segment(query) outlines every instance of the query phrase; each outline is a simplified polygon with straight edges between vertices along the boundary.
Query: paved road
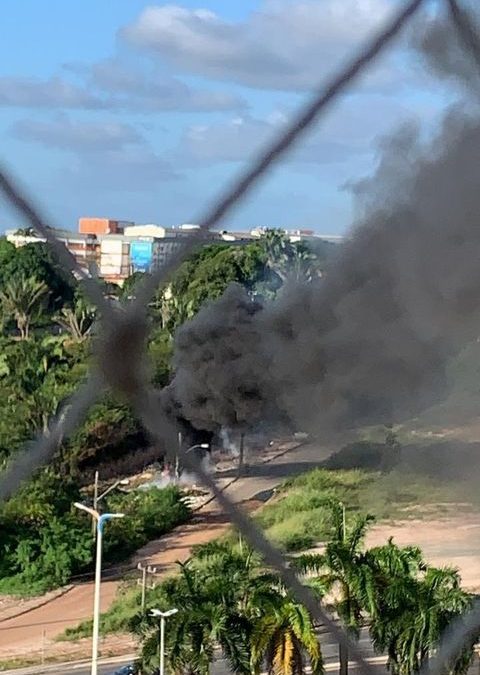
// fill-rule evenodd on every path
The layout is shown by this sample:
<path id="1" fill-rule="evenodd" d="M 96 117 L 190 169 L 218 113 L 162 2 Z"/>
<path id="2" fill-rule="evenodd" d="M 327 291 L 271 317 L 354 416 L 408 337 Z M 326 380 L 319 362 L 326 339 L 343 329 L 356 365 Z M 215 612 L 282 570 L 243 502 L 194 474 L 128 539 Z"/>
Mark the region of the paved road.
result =
<path id="1" fill-rule="evenodd" d="M 41 675 L 44 673 L 50 675 L 90 675 L 90 667 L 83 665 L 75 665 L 69 666 L 65 664 L 61 664 L 56 668 L 49 667 L 44 671 L 38 669 L 36 675 Z M 335 672 L 338 668 L 338 647 L 336 643 L 330 642 L 322 644 L 322 648 L 326 670 L 328 672 Z M 230 675 L 231 672 L 227 662 L 223 659 L 217 659 L 212 666 L 212 675 Z M 98 675 L 112 675 L 115 671 L 128 663 L 128 660 L 123 663 L 117 662 L 113 665 L 99 666 Z M 360 639 L 360 647 L 368 657 L 374 656 L 367 636 Z M 379 673 L 385 672 L 385 667 L 383 663 L 373 663 L 374 667 L 377 668 Z M 351 663 L 352 667 L 356 665 Z"/>

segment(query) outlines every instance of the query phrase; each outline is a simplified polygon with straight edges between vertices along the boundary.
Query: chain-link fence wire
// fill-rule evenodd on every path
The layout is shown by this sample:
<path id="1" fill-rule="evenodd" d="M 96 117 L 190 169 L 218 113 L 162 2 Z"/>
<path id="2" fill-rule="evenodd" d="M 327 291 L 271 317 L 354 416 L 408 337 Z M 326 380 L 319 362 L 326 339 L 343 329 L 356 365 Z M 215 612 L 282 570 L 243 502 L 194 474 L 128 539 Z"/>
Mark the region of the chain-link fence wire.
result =
<path id="1" fill-rule="evenodd" d="M 101 328 L 96 351 L 96 371 L 76 393 L 62 412 L 59 419 L 53 421 L 49 433 L 39 438 L 12 461 L 0 479 L 0 499 L 6 499 L 40 467 L 48 462 L 57 448 L 79 424 L 105 387 L 109 387 L 129 400 L 153 438 L 162 443 L 172 435 L 171 422 L 162 414 L 155 391 L 150 388 L 146 369 L 147 307 L 159 284 L 166 281 L 182 260 L 202 241 L 202 237 L 242 200 L 276 162 L 280 160 L 312 125 L 391 43 L 427 0 L 411 0 L 400 8 L 386 24 L 299 112 L 285 129 L 212 204 L 201 221 L 199 230 L 187 239 L 175 254 L 140 287 L 136 299 L 119 310 L 114 309 L 103 296 L 100 286 L 83 272 L 69 251 L 54 235 L 54 231 L 5 170 L 0 170 L 0 189 L 6 198 L 50 244 L 65 270 L 81 279 L 88 297 L 97 305 L 101 316 Z M 180 451 L 180 459 L 185 467 L 197 475 L 229 517 L 232 523 L 263 557 L 267 565 L 275 569 L 294 597 L 306 606 L 316 621 L 324 626 L 336 640 L 347 648 L 364 673 L 372 672 L 358 647 L 327 613 L 309 588 L 301 583 L 280 551 L 273 546 L 249 517 L 219 487 L 194 454 Z M 429 672 L 435 674 L 456 655 L 480 624 L 480 607 L 475 605 L 471 612 L 450 627 Z M 480 67 L 480 44 L 477 30 L 467 12 L 454 0 L 445 0 L 461 43 Z"/>

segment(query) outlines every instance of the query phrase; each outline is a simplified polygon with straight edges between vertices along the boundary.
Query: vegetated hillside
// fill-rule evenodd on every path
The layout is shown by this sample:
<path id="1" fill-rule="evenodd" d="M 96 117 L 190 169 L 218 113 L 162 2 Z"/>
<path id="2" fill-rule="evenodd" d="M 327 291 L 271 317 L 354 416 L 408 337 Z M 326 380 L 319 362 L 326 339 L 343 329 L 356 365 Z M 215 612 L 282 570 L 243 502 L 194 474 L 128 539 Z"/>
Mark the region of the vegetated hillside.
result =
<path id="1" fill-rule="evenodd" d="M 277 492 L 276 497 L 263 507 L 257 514 L 258 521 L 272 540 L 286 551 L 299 551 L 307 549 L 326 539 L 331 534 L 330 512 L 332 500 L 344 503 L 347 514 L 369 513 L 380 519 L 409 517 L 408 507 L 421 504 L 430 505 L 440 502 L 457 501 L 459 496 L 458 487 L 429 476 L 406 472 L 396 469 L 387 473 L 359 469 L 339 470 L 315 469 L 285 483 Z M 466 494 L 462 493 L 463 501 Z"/>
<path id="2" fill-rule="evenodd" d="M 0 593 L 34 595 L 65 584 L 76 577 L 93 571 L 94 553 L 91 519 L 72 505 L 76 501 L 82 501 L 83 497 L 74 482 L 59 478 L 47 472 L 39 475 L 8 502 L 0 506 L 1 547 L 0 552 Z M 137 491 L 127 494 L 112 494 L 102 505 L 107 510 L 126 514 L 125 518 L 112 521 L 108 524 L 104 544 L 104 560 L 106 565 L 117 565 L 127 559 L 135 550 L 154 538 L 159 537 L 190 518 L 190 511 L 183 501 L 181 493 L 175 486 L 159 489 L 154 487 L 148 490 Z"/>
<path id="3" fill-rule="evenodd" d="M 48 433 L 48 420 L 67 408 L 71 396 L 85 377 L 91 360 L 92 333 L 97 311 L 84 295 L 81 285 L 64 273 L 45 244 L 37 243 L 17 249 L 4 239 L 0 239 L 0 471 L 36 436 Z M 135 473 L 163 456 L 164 448 L 151 444 L 141 424 L 128 405 L 108 393 L 92 408 L 83 423 L 58 449 L 49 467 L 41 471 L 7 504 L 0 506 L 0 592 L 34 593 L 64 583 L 73 576 L 91 568 L 92 546 L 88 518 L 72 510 L 72 503 L 82 498 L 80 490 L 92 482 L 95 470 L 99 470 L 101 480 L 110 480 Z M 206 303 L 219 297 L 232 282 L 242 284 L 252 293 L 273 297 L 294 265 L 296 275 L 314 275 L 324 268 L 328 252 L 321 247 L 318 253 L 310 253 L 303 244 L 293 244 L 280 232 L 272 231 L 254 243 L 239 248 L 221 244 L 201 248 L 179 267 L 168 289 L 160 287 L 149 308 L 151 329 L 148 347 L 151 382 L 156 387 L 162 387 L 170 381 L 174 333 L 181 324 L 190 318 Z M 107 560 L 116 562 L 149 539 L 171 528 L 187 516 L 176 492 L 152 492 L 126 498 L 126 503 L 117 503 L 114 494 L 109 499 L 113 507 L 125 510 L 130 517 L 110 525 L 106 552 Z M 135 297 L 135 285 L 143 276 L 136 274 L 126 281 L 124 289 L 104 288 L 106 296 L 116 292 L 119 300 Z M 187 443 L 195 440 L 195 430 L 184 421 L 182 428 Z"/>

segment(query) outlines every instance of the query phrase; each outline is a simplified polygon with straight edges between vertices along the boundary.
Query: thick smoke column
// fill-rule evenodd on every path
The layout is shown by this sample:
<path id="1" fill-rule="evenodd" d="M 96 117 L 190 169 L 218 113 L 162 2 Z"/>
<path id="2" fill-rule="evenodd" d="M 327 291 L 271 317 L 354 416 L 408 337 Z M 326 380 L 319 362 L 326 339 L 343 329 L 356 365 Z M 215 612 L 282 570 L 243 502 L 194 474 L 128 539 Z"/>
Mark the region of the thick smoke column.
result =
<path id="1" fill-rule="evenodd" d="M 251 299 L 241 286 L 233 284 L 220 299 L 203 310 L 191 321 L 182 326 L 176 336 L 174 363 L 176 370 L 173 386 L 167 391 L 180 407 L 178 412 L 198 428 L 215 430 L 218 426 L 240 428 L 260 424 L 263 419 L 279 418 L 279 412 L 276 408 L 276 397 L 267 362 L 263 362 L 259 356 L 261 348 L 258 320 L 258 315 L 262 310 L 261 305 Z"/>
<path id="2" fill-rule="evenodd" d="M 436 138 L 425 146 L 411 127 L 384 142 L 382 159 L 373 178 L 356 185 L 357 195 L 364 205 L 363 215 L 326 278 L 304 285 L 287 285 L 277 300 L 260 308 L 236 287 L 200 312 L 178 335 L 175 361 L 176 375 L 169 390 L 182 414 L 196 426 L 210 428 L 238 423 L 254 426 L 260 420 L 276 421 L 288 417 L 299 429 L 312 430 L 360 423 L 395 421 L 417 412 L 448 394 L 445 367 L 449 359 L 480 332 L 480 117 L 465 104 L 449 111 Z"/>

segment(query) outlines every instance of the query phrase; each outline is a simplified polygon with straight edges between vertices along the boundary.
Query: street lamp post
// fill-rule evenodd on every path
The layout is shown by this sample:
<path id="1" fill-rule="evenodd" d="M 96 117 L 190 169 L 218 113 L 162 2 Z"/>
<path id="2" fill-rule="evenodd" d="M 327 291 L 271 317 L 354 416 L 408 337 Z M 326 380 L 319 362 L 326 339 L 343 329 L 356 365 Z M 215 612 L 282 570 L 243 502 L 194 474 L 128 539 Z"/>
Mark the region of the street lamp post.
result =
<path id="1" fill-rule="evenodd" d="M 109 493 L 120 485 L 128 485 L 130 481 L 127 479 L 119 479 L 102 493 L 99 496 L 98 494 L 99 472 L 97 470 L 95 473 L 94 487 L 93 506 L 94 511 L 98 512 L 98 503 Z M 94 519 L 92 522 L 93 536 L 95 536 L 96 528 L 96 524 Z"/>
<path id="2" fill-rule="evenodd" d="M 101 573 L 103 529 L 104 525 L 108 520 L 116 518 L 123 518 L 125 514 L 119 513 L 108 513 L 100 515 L 98 511 L 76 501 L 73 506 L 90 514 L 96 523 L 97 540 L 96 547 L 95 581 L 94 596 L 93 618 L 92 647 L 91 675 L 97 675 L 98 648 L 99 632 L 100 600 Z"/>
<path id="3" fill-rule="evenodd" d="M 159 624 L 159 675 L 164 675 L 164 663 L 165 641 L 165 619 L 177 613 L 179 609 L 173 608 L 164 612 L 158 609 L 153 609 L 150 611 L 150 615 L 160 619 Z"/>
<path id="4" fill-rule="evenodd" d="M 201 444 L 196 444 L 188 448 L 185 452 L 185 454 L 189 453 L 197 449 L 204 449 L 208 450 L 211 446 L 207 443 L 199 443 Z M 180 475 L 180 471 L 178 471 L 179 476 Z"/>
<path id="5" fill-rule="evenodd" d="M 128 485 L 130 481 L 127 479 L 120 479 L 116 481 L 102 493 L 98 496 L 98 470 L 95 474 L 94 496 L 93 503 L 93 508 L 96 512 L 98 509 L 98 503 L 108 494 L 120 485 Z"/>
<path id="6" fill-rule="evenodd" d="M 199 444 L 196 444 L 190 447 L 186 450 L 186 453 L 188 453 L 198 448 L 205 449 L 209 449 L 210 447 L 211 446 L 207 443 L 203 443 Z"/>

